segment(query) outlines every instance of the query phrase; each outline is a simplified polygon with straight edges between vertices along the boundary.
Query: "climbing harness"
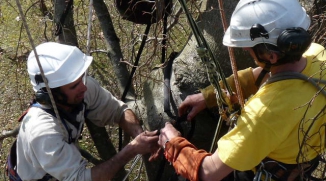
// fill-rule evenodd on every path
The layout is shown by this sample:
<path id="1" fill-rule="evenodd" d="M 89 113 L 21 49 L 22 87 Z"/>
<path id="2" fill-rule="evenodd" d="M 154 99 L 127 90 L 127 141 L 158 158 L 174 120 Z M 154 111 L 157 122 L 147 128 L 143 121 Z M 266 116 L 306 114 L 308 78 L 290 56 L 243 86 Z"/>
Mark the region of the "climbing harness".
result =
<path id="1" fill-rule="evenodd" d="M 6 167 L 6 173 L 9 178 L 10 181 L 21 181 L 21 179 L 18 174 L 17 171 L 17 158 L 16 145 L 17 140 L 15 140 L 10 149 L 10 152 L 7 158 Z M 18 122 L 21 122 L 25 116 L 28 112 L 31 107 L 35 107 L 39 108 L 43 110 L 47 113 L 55 117 L 56 117 L 55 113 L 53 109 L 46 109 L 42 107 L 41 106 L 41 105 L 35 102 L 33 102 L 27 110 L 23 112 L 21 116 L 18 118 Z M 63 119 L 61 119 L 62 124 L 64 125 L 69 136 L 68 137 L 68 144 L 75 142 L 75 138 L 72 138 L 72 131 L 68 126 L 65 120 Z M 51 175 L 47 174 L 41 179 L 38 180 L 41 181 L 47 181 L 54 178 Z M 78 122 L 74 121 L 76 122 L 69 122 L 72 124 L 76 127 L 77 130 L 79 130 L 79 126 Z M 77 122 L 77 126 L 76 124 Z"/>
<path id="2" fill-rule="evenodd" d="M 307 179 L 315 181 L 321 181 L 325 179 L 316 178 L 312 173 L 321 165 L 325 165 L 326 161 L 324 157 L 320 155 L 309 161 L 303 163 L 299 163 L 299 153 L 297 159 L 298 164 L 285 164 L 278 161 L 273 160 L 269 158 L 265 158 L 256 168 L 257 170 L 253 181 L 260 181 L 265 176 L 265 180 L 269 180 L 274 179 L 272 180 L 286 181 L 290 178 L 296 181 L 296 180 Z M 318 92 L 323 94 L 326 98 L 326 92 L 324 89 L 326 85 L 326 81 L 320 79 L 309 77 L 303 74 L 296 72 L 284 72 L 271 76 L 263 85 L 262 83 L 261 87 L 278 81 L 294 79 L 303 80 L 308 82 L 316 88 Z M 302 149 L 303 143 L 300 144 L 300 151 Z M 317 84 L 323 84 L 324 86 L 320 86 Z M 309 130 L 305 133 L 308 134 Z M 324 107 L 322 111 L 326 108 Z"/>
<path id="3" fill-rule="evenodd" d="M 256 173 L 253 180 L 256 181 L 260 181 L 264 178 L 266 180 L 271 180 L 284 181 L 291 180 L 298 181 L 302 179 L 302 178 L 316 181 L 319 180 L 315 178 L 312 174 L 318 166 L 320 163 L 325 164 L 326 164 L 326 160 L 319 155 L 317 157 L 310 161 L 304 163 L 296 164 L 286 164 L 267 158 L 264 159 L 256 168 Z"/>

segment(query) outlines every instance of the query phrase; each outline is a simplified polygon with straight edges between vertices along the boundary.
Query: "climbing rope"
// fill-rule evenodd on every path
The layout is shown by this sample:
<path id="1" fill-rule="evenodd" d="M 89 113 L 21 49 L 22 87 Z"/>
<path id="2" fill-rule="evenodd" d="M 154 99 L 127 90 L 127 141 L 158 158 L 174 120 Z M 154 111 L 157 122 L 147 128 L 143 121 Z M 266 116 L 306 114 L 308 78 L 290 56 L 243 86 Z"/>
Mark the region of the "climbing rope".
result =
<path id="1" fill-rule="evenodd" d="M 243 109 L 244 103 L 243 95 L 242 91 L 238 77 L 236 64 L 235 61 L 234 52 L 233 48 L 229 47 L 228 48 L 230 59 L 232 70 L 234 77 L 235 84 L 236 88 L 237 95 L 239 103 Z M 227 25 L 225 15 L 224 13 L 223 2 L 222 0 L 218 0 L 219 7 L 222 23 L 224 31 L 224 32 L 226 31 L 228 26 Z"/>
<path id="2" fill-rule="evenodd" d="M 229 114 L 234 112 L 237 111 L 231 103 L 227 98 L 220 85 L 220 80 L 224 84 L 227 91 L 230 95 L 233 95 L 233 92 L 227 82 L 225 76 L 221 67 L 215 56 L 209 46 L 202 33 L 199 29 L 197 25 L 191 15 L 186 5 L 186 4 L 185 0 L 179 0 L 181 6 L 185 13 L 190 26 L 198 45 L 197 50 L 197 52 L 201 59 L 204 63 L 207 69 L 207 72 L 210 83 L 214 86 L 216 93 L 217 99 L 217 103 L 219 110 L 219 114 L 225 119 L 227 119 Z M 225 105 L 227 105 L 228 109 L 225 108 Z"/>
<path id="3" fill-rule="evenodd" d="M 90 33 L 91 35 L 92 24 L 93 8 L 93 0 L 90 0 L 89 5 L 89 14 L 88 21 L 87 34 L 86 51 L 86 55 L 89 55 L 90 57 L 90 45 L 91 37 Z M 87 82 L 86 76 L 87 78 L 87 73 L 88 69 L 87 68 L 84 74 L 84 78 L 83 80 L 85 86 L 86 84 L 86 80 Z M 84 109 L 83 111 L 85 111 Z"/>
<path id="4" fill-rule="evenodd" d="M 44 74 L 44 71 L 40 62 L 39 57 L 36 50 L 35 45 L 30 32 L 29 29 L 29 28 L 22 10 L 21 4 L 20 4 L 19 0 L 16 0 L 16 4 L 18 8 L 20 16 L 21 16 L 22 20 L 24 26 L 29 39 L 29 41 L 31 45 L 34 52 L 41 75 L 46 87 L 46 89 L 49 95 L 51 103 L 53 108 L 60 127 L 63 131 L 64 136 L 69 140 L 66 129 L 65 128 L 63 122 L 59 121 L 60 120 L 61 120 L 57 107 L 54 100 L 53 95 L 50 88 L 49 87 L 48 82 Z"/>

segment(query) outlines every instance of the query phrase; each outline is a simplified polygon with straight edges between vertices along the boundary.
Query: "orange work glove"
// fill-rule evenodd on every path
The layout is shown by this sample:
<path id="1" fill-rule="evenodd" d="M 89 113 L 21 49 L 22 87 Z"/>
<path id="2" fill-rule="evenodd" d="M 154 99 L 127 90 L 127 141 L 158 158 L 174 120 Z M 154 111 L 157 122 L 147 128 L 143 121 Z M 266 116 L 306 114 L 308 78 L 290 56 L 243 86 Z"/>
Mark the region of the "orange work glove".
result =
<path id="1" fill-rule="evenodd" d="M 204 150 L 199 150 L 192 144 L 184 138 L 182 137 L 175 137 L 165 144 L 165 150 L 164 154 L 167 160 L 172 163 L 175 169 L 177 174 L 181 175 L 191 181 L 197 181 L 199 180 L 198 175 L 199 169 L 203 160 L 205 156 L 211 155 L 211 153 L 208 153 Z"/>

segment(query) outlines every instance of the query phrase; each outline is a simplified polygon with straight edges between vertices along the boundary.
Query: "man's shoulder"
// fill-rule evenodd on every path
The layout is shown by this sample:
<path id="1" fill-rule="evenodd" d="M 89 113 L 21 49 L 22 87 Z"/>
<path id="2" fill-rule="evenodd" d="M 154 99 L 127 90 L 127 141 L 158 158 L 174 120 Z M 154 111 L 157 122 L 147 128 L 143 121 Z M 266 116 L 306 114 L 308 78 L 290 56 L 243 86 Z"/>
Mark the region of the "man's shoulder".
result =
<path id="1" fill-rule="evenodd" d="M 303 56 L 309 58 L 307 57 L 311 57 L 315 58 L 317 55 L 322 54 L 326 54 L 322 52 L 325 52 L 325 47 L 324 47 L 321 45 L 316 43 L 312 43 L 308 50 L 303 54 Z"/>
<path id="2" fill-rule="evenodd" d="M 87 87 L 92 86 L 100 86 L 99 82 L 94 78 L 90 76 L 87 76 L 86 79 L 86 85 Z"/>
<path id="3" fill-rule="evenodd" d="M 85 94 L 85 98 L 84 100 L 86 104 L 91 104 L 89 103 L 97 100 L 97 99 L 102 97 L 104 96 L 108 97 L 107 96 L 111 97 L 111 92 L 101 86 L 99 82 L 95 79 L 89 76 L 87 76 L 86 85 L 87 86 L 87 90 Z"/>
<path id="4" fill-rule="evenodd" d="M 50 131 L 50 132 L 54 132 L 58 126 L 58 125 L 54 122 L 58 120 L 51 114 L 47 112 L 41 108 L 35 107 L 31 107 L 28 112 L 24 117 L 21 124 L 20 133 L 24 134 L 28 134 L 32 136 L 37 136 L 45 134 Z"/>
<path id="5" fill-rule="evenodd" d="M 89 94 L 93 94 L 97 92 L 101 87 L 101 86 L 97 80 L 92 77 L 88 76 L 87 77 L 86 82 L 87 90 L 86 95 Z"/>

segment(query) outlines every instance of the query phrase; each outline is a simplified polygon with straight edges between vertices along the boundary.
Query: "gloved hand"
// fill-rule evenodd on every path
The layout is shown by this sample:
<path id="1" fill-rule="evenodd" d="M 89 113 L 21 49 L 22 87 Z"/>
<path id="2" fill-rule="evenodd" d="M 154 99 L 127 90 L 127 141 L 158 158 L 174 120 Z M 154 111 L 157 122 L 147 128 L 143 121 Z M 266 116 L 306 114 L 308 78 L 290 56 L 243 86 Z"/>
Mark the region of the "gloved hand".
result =
<path id="1" fill-rule="evenodd" d="M 206 152 L 205 150 L 199 150 L 192 144 L 184 138 L 182 137 L 176 137 L 171 140 L 165 144 L 165 150 L 164 154 L 167 160 L 172 163 L 174 168 L 175 168 L 177 174 L 181 175 L 186 178 L 187 178 L 191 181 L 198 181 L 199 179 L 198 173 L 202 162 L 205 157 L 212 154 Z"/>
<path id="2" fill-rule="evenodd" d="M 164 148 L 164 154 L 167 160 L 172 163 L 176 171 L 176 173 L 181 175 L 186 178 L 190 179 L 191 181 L 195 181 L 199 180 L 198 175 L 199 169 L 205 156 L 212 155 L 203 150 L 199 150 L 192 144 L 184 138 L 180 137 L 180 133 L 170 123 L 166 123 L 164 128 L 160 132 L 159 141 L 159 145 Z"/>

